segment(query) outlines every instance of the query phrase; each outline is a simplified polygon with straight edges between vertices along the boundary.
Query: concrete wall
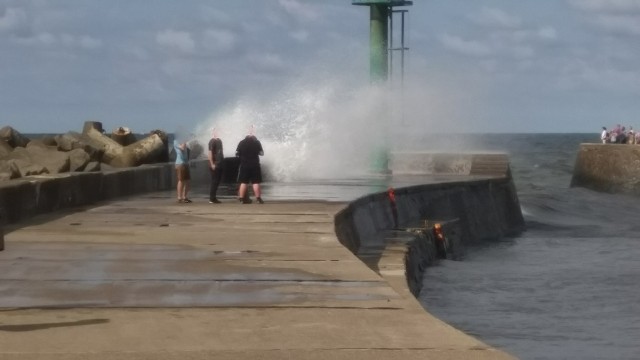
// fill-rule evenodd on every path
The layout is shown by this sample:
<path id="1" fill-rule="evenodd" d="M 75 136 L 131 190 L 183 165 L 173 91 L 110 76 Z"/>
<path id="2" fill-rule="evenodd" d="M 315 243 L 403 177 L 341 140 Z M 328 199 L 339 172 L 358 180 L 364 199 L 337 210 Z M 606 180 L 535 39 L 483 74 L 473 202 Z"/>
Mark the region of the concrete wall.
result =
<path id="1" fill-rule="evenodd" d="M 524 230 L 524 222 L 514 184 L 510 177 L 476 180 L 424 185 L 395 189 L 398 228 L 421 227 L 425 220 L 448 222 L 455 225 L 456 236 L 461 244 L 465 245 L 518 234 Z M 391 203 L 386 192 L 369 195 L 358 199 L 350 204 L 335 216 L 335 228 L 336 234 L 341 243 L 357 255 L 367 253 L 369 257 L 373 248 L 384 251 L 389 231 L 395 227 Z M 423 243 L 410 242 L 406 245 L 405 268 L 408 283 L 413 293 L 419 292 L 423 271 L 433 261 L 435 252 L 433 238 L 422 236 Z"/>
<path id="2" fill-rule="evenodd" d="M 484 175 L 505 176 L 508 174 L 509 166 L 508 156 L 503 153 L 449 153 L 435 152 L 415 151 L 413 152 L 394 152 L 391 154 L 389 166 L 393 174 L 405 174 L 409 175 L 428 174 L 451 175 Z"/>
<path id="3" fill-rule="evenodd" d="M 2 223 L 16 223 L 36 215 L 70 207 L 88 205 L 100 201 L 125 196 L 148 192 L 173 189 L 175 185 L 175 172 L 173 163 L 145 165 L 133 168 L 118 169 L 105 172 L 69 173 L 26 177 L 14 180 L 0 182 L 0 214 Z M 192 181 L 199 183 L 209 181 L 207 161 L 193 161 L 191 165 Z"/>
<path id="4" fill-rule="evenodd" d="M 602 192 L 615 193 L 628 193 L 640 195 L 640 146 L 635 145 L 617 144 L 581 144 L 579 150 L 574 168 L 571 184 L 572 187 L 583 187 Z"/>

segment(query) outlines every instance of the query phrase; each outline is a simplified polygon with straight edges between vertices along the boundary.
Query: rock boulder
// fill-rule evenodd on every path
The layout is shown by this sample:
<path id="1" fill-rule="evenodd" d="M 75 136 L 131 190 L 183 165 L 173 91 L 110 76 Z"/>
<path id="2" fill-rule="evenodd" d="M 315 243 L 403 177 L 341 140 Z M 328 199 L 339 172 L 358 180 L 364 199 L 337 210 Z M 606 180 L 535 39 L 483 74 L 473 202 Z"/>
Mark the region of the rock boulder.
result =
<path id="1" fill-rule="evenodd" d="M 0 139 L 5 140 L 12 148 L 19 147 L 26 147 L 30 140 L 30 139 L 23 135 L 21 133 L 9 126 L 6 126 L 0 129 Z"/>

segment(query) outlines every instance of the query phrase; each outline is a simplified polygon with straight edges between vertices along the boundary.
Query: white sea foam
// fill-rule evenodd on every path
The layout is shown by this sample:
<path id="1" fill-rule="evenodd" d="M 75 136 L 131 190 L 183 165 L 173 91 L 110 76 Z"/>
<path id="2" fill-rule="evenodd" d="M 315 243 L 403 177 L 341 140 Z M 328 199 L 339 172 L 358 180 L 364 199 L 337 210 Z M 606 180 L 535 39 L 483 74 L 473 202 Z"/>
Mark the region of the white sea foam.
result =
<path id="1" fill-rule="evenodd" d="M 342 178 L 365 176 L 370 170 L 371 159 L 376 150 L 387 146 L 386 127 L 390 117 L 387 110 L 385 91 L 379 87 L 365 86 L 355 89 L 346 87 L 343 83 L 327 81 L 314 87 L 292 87 L 267 100 L 243 100 L 224 110 L 212 114 L 196 131 L 202 144 L 207 142 L 212 128 L 216 128 L 225 144 L 225 156 L 232 156 L 239 141 L 253 128 L 265 151 L 263 162 L 277 181 L 289 181 L 303 179 Z"/>

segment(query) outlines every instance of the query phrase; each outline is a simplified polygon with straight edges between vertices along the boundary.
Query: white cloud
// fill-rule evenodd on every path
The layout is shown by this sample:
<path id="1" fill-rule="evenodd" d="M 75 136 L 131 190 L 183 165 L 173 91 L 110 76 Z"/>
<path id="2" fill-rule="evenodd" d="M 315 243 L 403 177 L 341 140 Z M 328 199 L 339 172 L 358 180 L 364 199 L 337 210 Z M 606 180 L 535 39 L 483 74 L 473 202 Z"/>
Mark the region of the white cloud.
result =
<path id="1" fill-rule="evenodd" d="M 169 49 L 178 51 L 185 54 L 192 54 L 195 50 L 195 42 L 192 37 L 190 33 L 185 31 L 179 31 L 168 29 L 157 33 L 156 38 L 156 42 L 160 45 Z"/>
<path id="2" fill-rule="evenodd" d="M 180 59 L 170 59 L 163 63 L 161 67 L 165 74 L 171 77 L 182 79 L 186 79 L 190 76 L 192 69 L 191 63 Z"/>
<path id="3" fill-rule="evenodd" d="M 549 41 L 558 39 L 557 38 L 557 33 L 556 29 L 550 26 L 546 26 L 539 29 L 538 28 L 537 34 L 539 38 L 540 39 Z"/>
<path id="4" fill-rule="evenodd" d="M 517 44 L 535 42 L 551 42 L 556 41 L 558 37 L 557 32 L 554 27 L 546 26 L 540 28 L 536 30 L 518 30 L 507 34 L 503 33 L 498 33 L 492 34 L 493 37 L 499 39 L 507 39 L 512 42 Z"/>
<path id="5" fill-rule="evenodd" d="M 237 42 L 237 36 L 233 32 L 226 30 L 209 29 L 204 32 L 203 37 L 203 45 L 204 47 L 213 51 L 216 53 L 228 53 L 232 51 L 236 46 Z"/>
<path id="6" fill-rule="evenodd" d="M 141 61 L 146 61 L 150 59 L 151 58 L 149 52 L 144 48 L 140 46 L 131 45 L 127 45 L 122 48 L 123 53 L 124 53 L 129 56 L 131 56 L 135 59 Z"/>
<path id="7" fill-rule="evenodd" d="M 254 55 L 249 58 L 249 62 L 256 67 L 263 70 L 270 71 L 279 71 L 285 68 L 285 63 L 279 55 L 271 53 L 266 53 L 258 55 Z"/>
<path id="8" fill-rule="evenodd" d="M 534 49 L 532 47 L 528 46 L 517 46 L 513 48 L 513 54 L 516 58 L 521 59 L 527 59 L 532 57 L 535 53 Z"/>
<path id="9" fill-rule="evenodd" d="M 610 90 L 615 90 L 626 89 L 640 94 L 640 72 L 636 71 L 623 71 L 611 68 L 598 68 L 587 66 L 585 66 L 580 69 L 578 76 L 585 82 L 594 86 Z"/>
<path id="10" fill-rule="evenodd" d="M 292 38 L 302 43 L 306 42 L 309 37 L 309 33 L 307 31 L 303 30 L 297 30 L 299 31 L 290 32 L 289 35 Z"/>
<path id="11" fill-rule="evenodd" d="M 89 36 L 77 36 L 69 34 L 61 34 L 58 38 L 58 42 L 67 47 L 73 48 L 94 49 L 98 48 L 102 46 L 102 42 L 100 40 L 93 38 Z"/>
<path id="12" fill-rule="evenodd" d="M 614 33 L 629 35 L 640 35 L 640 16 L 616 15 L 601 15 L 592 20 L 594 23 L 601 28 Z"/>
<path id="13" fill-rule="evenodd" d="M 98 39 L 93 38 L 89 36 L 80 36 L 78 42 L 81 47 L 87 49 L 93 49 L 100 48 L 102 45 L 102 41 Z"/>
<path id="14" fill-rule="evenodd" d="M 635 36 L 640 35 L 640 0 L 568 0 L 573 7 L 585 12 L 587 19 L 592 25 L 607 32 L 624 35 L 630 35 Z"/>
<path id="15" fill-rule="evenodd" d="M 64 48 L 76 48 L 88 50 L 96 49 L 102 47 L 102 41 L 98 39 L 88 36 L 80 36 L 69 34 L 54 34 L 47 32 L 42 32 L 33 36 L 27 37 L 14 37 L 13 41 L 19 44 L 30 46 L 38 46 L 53 47 L 58 46 Z"/>
<path id="16" fill-rule="evenodd" d="M 507 28 L 511 29 L 520 27 L 522 25 L 522 21 L 519 17 L 511 15 L 500 9 L 494 8 L 489 8 L 485 7 L 481 9 L 480 13 L 470 16 L 476 23 L 484 26 L 500 28 Z"/>
<path id="17" fill-rule="evenodd" d="M 5 31 L 10 31 L 18 28 L 25 24 L 27 20 L 27 16 L 24 10 L 16 8 L 6 8 L 4 13 L 0 14 L 0 32 Z"/>
<path id="18" fill-rule="evenodd" d="M 300 18 L 304 20 L 317 20 L 319 17 L 319 12 L 314 5 L 307 3 L 303 4 L 296 0 L 279 0 L 278 2 L 281 7 L 289 14 L 295 17 Z"/>
<path id="19" fill-rule="evenodd" d="M 210 6 L 206 6 L 201 10 L 201 15 L 205 20 L 210 21 L 218 25 L 223 24 L 230 24 L 234 23 L 233 16 L 217 8 L 214 8 Z"/>
<path id="20" fill-rule="evenodd" d="M 489 46 L 483 43 L 477 41 L 469 40 L 465 40 L 457 36 L 446 34 L 442 34 L 439 39 L 442 45 L 446 48 L 452 51 L 465 55 L 477 57 L 481 57 L 491 55 L 492 51 Z"/>
<path id="21" fill-rule="evenodd" d="M 577 8 L 585 11 L 607 13 L 619 13 L 640 12 L 640 0 L 569 0 L 570 4 Z"/>

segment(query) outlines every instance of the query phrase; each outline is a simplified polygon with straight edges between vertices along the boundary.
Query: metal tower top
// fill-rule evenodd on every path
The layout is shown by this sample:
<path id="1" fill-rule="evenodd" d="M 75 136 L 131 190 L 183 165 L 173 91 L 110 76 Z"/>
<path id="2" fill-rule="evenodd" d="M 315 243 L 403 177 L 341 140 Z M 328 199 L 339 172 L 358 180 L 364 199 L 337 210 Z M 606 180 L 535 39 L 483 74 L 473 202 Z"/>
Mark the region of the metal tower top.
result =
<path id="1" fill-rule="evenodd" d="M 413 1 L 401 0 L 352 0 L 352 5 L 362 5 L 366 6 L 377 5 L 384 5 L 392 7 L 399 6 L 411 6 L 413 3 Z"/>

